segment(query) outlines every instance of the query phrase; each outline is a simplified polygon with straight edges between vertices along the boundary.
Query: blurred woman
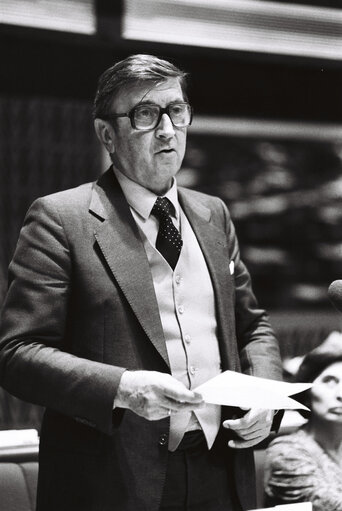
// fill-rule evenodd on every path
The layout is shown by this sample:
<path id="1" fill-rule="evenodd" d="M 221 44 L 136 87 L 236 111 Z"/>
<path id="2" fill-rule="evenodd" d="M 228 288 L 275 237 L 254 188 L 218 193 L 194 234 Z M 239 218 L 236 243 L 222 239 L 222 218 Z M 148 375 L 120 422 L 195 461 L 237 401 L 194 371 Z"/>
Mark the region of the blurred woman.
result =
<path id="1" fill-rule="evenodd" d="M 342 338 L 341 334 L 334 332 L 318 347 L 305 356 L 297 372 L 296 381 L 301 382 L 313 382 L 312 388 L 304 393 L 302 402 L 312 410 L 307 423 L 296 431 L 288 435 L 280 436 L 273 440 L 267 449 L 266 460 L 265 483 L 266 505 L 270 506 L 308 501 L 312 503 L 314 511 L 342 511 Z"/>

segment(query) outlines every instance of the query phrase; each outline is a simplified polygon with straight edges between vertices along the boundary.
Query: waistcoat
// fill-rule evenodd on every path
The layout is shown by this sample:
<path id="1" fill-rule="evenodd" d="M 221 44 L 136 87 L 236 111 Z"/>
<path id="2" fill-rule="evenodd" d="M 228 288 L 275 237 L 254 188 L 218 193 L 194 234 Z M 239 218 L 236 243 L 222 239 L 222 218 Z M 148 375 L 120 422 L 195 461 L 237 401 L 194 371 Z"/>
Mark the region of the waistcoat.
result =
<path id="1" fill-rule="evenodd" d="M 158 250 L 143 236 L 144 244 L 150 266 L 168 353 L 172 375 L 188 388 L 192 390 L 221 372 L 220 356 L 217 335 L 217 327 L 214 292 L 209 272 L 204 257 L 194 233 L 184 213 L 180 208 L 180 221 L 183 244 L 179 259 L 173 272 L 170 267 Z M 209 448 L 212 446 L 220 426 L 221 414 L 220 406 L 210 404 L 206 404 L 203 408 L 193 413 L 189 412 L 179 412 L 171 415 L 169 443 L 169 450 L 175 450 L 179 444 L 185 432 L 189 430 L 202 428 Z"/>

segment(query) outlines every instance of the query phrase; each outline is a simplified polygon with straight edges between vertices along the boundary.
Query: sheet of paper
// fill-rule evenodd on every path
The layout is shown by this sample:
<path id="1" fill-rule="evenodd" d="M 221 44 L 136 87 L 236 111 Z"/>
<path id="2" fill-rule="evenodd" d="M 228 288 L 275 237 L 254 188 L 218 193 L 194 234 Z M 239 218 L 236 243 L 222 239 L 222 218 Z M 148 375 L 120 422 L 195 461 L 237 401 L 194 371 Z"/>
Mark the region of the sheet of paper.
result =
<path id="1" fill-rule="evenodd" d="M 248 408 L 281 409 L 302 409 L 309 410 L 305 406 L 289 397 L 310 388 L 313 384 L 301 383 L 288 383 L 251 376 L 231 371 L 225 371 L 195 389 L 202 395 L 205 402 L 215 404 Z"/>
<path id="2" fill-rule="evenodd" d="M 312 504 L 309 502 L 303 502 L 305 503 L 286 504 L 282 505 L 278 505 L 274 507 L 264 508 L 260 508 L 252 510 L 250 511 L 304 511 L 312 511 Z"/>

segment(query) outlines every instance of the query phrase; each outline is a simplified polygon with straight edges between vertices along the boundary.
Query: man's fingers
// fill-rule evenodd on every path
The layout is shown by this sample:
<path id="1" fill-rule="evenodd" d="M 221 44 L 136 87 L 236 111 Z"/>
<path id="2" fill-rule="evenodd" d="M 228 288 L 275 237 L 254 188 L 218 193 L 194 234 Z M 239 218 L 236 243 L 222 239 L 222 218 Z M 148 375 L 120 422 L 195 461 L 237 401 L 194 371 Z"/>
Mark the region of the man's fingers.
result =
<path id="1" fill-rule="evenodd" d="M 185 412 L 195 410 L 203 407 L 205 404 L 201 395 L 197 393 L 188 390 L 186 394 L 180 393 L 175 394 L 172 392 L 168 392 L 166 389 L 163 399 L 163 406 L 170 408 L 173 412 L 183 411 Z"/>
<path id="2" fill-rule="evenodd" d="M 165 397 L 157 400 L 146 402 L 144 407 L 135 412 L 143 416 L 149 420 L 158 420 L 172 415 L 181 412 L 190 412 L 200 408 L 204 405 L 201 403 L 181 403 L 171 399 L 165 399 Z"/>
<path id="3" fill-rule="evenodd" d="M 138 415 L 142 416 L 150 420 L 157 420 L 165 417 L 169 414 L 169 410 L 174 413 L 181 411 L 191 411 L 203 405 L 203 399 L 201 395 L 186 388 L 184 384 L 168 374 L 151 371 L 127 371 L 123 373 L 115 401 L 115 406 L 123 408 L 128 408 Z"/>
<path id="4" fill-rule="evenodd" d="M 241 441 L 255 441 L 253 440 L 259 441 L 267 437 L 268 436 L 270 431 L 269 428 L 264 428 L 266 429 L 261 429 L 249 431 L 248 430 L 244 431 L 233 431 L 240 437 Z"/>
<path id="5" fill-rule="evenodd" d="M 257 421 L 251 424 L 247 424 L 238 422 L 238 420 L 234 421 L 224 421 L 223 425 L 225 428 L 234 430 L 237 433 L 243 435 L 241 434 L 248 433 L 253 433 L 264 430 L 271 426 L 271 425 L 265 422 L 260 423 L 258 422 Z"/>
<path id="6" fill-rule="evenodd" d="M 248 431 L 238 432 L 239 438 L 240 436 L 242 440 L 253 440 L 259 438 L 263 438 L 266 436 L 268 436 L 269 432 L 268 428 L 266 429 L 260 429 Z"/>
<path id="7" fill-rule="evenodd" d="M 245 431 L 253 431 L 266 429 L 271 426 L 272 422 L 273 412 L 269 410 L 265 410 L 251 409 L 242 417 L 238 419 L 230 419 L 223 422 L 223 426 L 234 430 L 239 433 Z"/>
<path id="8" fill-rule="evenodd" d="M 268 437 L 271 429 L 272 419 L 273 414 L 266 410 L 259 410 L 253 409 L 248 411 L 244 417 L 237 419 L 231 419 L 223 422 L 224 427 L 233 430 L 240 438 L 238 439 L 228 441 L 228 446 L 235 448 L 245 448 L 255 446 L 263 440 Z"/>
<path id="9" fill-rule="evenodd" d="M 257 428 L 261 426 L 258 423 L 258 421 L 254 421 L 250 424 L 243 421 L 243 419 L 237 419 L 233 420 L 227 420 L 222 423 L 225 428 L 234 430 L 236 432 L 242 432 L 246 430 L 255 429 L 259 429 Z"/>
<path id="10" fill-rule="evenodd" d="M 165 386 L 163 390 L 164 390 L 164 395 L 178 403 L 182 404 L 186 403 L 195 404 L 203 402 L 203 397 L 198 393 L 187 389 L 182 384 L 178 385 L 178 380 L 175 385 L 169 386 Z"/>
<path id="11" fill-rule="evenodd" d="M 228 446 L 232 448 L 236 448 L 239 449 L 252 447 L 256 445 L 262 441 L 267 435 L 263 437 L 259 437 L 251 440 L 231 440 L 228 442 Z"/>
<path id="12" fill-rule="evenodd" d="M 204 406 L 204 402 L 198 403 L 182 403 L 170 400 L 167 408 L 173 410 L 171 411 L 176 413 L 179 412 L 184 412 L 196 410 L 200 409 Z"/>

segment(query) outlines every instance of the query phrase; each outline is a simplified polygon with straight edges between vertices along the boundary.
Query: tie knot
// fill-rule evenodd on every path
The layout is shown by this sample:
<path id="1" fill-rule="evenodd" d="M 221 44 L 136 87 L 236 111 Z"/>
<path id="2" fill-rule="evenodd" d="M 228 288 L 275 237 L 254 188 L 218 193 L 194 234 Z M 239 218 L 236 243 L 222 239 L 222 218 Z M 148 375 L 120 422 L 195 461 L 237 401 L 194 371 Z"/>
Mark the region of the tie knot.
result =
<path id="1" fill-rule="evenodd" d="M 174 212 L 175 210 L 173 205 L 169 199 L 165 197 L 157 197 L 156 201 L 152 209 L 151 213 L 155 215 L 157 218 L 161 218 L 166 216 L 170 216 L 175 213 Z"/>

